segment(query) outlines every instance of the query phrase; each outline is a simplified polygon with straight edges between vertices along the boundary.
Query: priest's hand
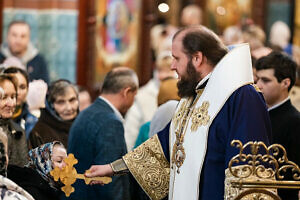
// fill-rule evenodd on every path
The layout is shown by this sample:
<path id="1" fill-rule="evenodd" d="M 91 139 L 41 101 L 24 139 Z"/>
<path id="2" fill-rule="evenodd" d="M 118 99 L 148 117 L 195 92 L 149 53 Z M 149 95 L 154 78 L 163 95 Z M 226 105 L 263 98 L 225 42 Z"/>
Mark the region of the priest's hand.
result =
<path id="1" fill-rule="evenodd" d="M 86 171 L 84 175 L 89 178 L 97 177 L 112 176 L 113 176 L 113 171 L 109 163 L 105 165 L 92 165 L 90 169 Z M 90 185 L 98 184 L 103 185 L 105 184 L 101 181 L 91 181 Z"/>

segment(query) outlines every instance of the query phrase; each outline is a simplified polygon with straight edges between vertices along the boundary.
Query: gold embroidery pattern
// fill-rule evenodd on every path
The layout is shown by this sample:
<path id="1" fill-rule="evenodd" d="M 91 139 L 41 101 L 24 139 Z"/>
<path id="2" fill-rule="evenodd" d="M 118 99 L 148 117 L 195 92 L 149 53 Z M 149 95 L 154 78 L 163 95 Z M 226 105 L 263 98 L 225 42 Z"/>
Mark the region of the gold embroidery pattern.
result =
<path id="1" fill-rule="evenodd" d="M 179 117 L 178 119 L 178 123 L 180 120 L 180 124 L 179 127 L 175 126 L 175 128 L 177 128 L 175 132 L 176 138 L 176 140 L 173 146 L 172 151 L 171 161 L 172 163 L 172 170 L 173 168 L 173 164 L 175 164 L 177 168 L 177 173 L 179 174 L 180 173 L 180 169 L 178 169 L 182 166 L 186 156 L 185 150 L 183 144 L 186 131 L 185 127 L 189 119 L 190 114 L 200 97 L 201 97 L 203 91 L 202 89 L 198 91 L 197 90 L 197 95 L 195 99 L 191 98 L 188 99 L 180 109 L 181 115 L 180 114 L 181 120 Z"/>
<path id="2" fill-rule="evenodd" d="M 261 93 L 261 91 L 257 85 L 255 84 L 251 84 L 255 89 L 256 91 Z"/>
<path id="3" fill-rule="evenodd" d="M 186 100 L 184 100 L 179 109 L 176 113 L 173 118 L 174 127 L 176 128 L 177 127 L 185 112 L 186 108 L 185 108 L 188 101 Z"/>
<path id="4" fill-rule="evenodd" d="M 154 136 L 138 147 L 124 156 L 123 155 L 123 159 L 132 174 L 140 185 L 151 199 L 156 200 L 162 199 L 168 194 L 169 186 L 169 176 L 170 172 L 169 163 L 165 157 L 157 135 Z"/>
<path id="5" fill-rule="evenodd" d="M 177 131 L 175 132 L 176 136 L 176 141 L 174 145 L 173 144 L 172 155 L 172 163 L 174 163 L 177 167 L 178 168 L 177 170 L 178 175 L 180 172 L 179 168 L 181 167 L 184 161 L 186 156 L 185 151 L 183 145 L 184 144 L 179 141 L 180 136 L 179 138 L 179 132 Z"/>
<path id="6" fill-rule="evenodd" d="M 300 169 L 298 165 L 287 158 L 287 154 L 285 148 L 279 144 L 273 144 L 268 147 L 262 141 L 250 141 L 245 144 L 238 140 L 233 140 L 230 146 L 235 146 L 239 149 L 239 153 L 232 158 L 228 164 L 228 169 L 226 173 L 231 177 L 227 184 L 225 178 L 225 185 L 229 185 L 225 191 L 225 199 L 256 199 L 263 199 L 261 200 L 270 199 L 278 200 L 280 199 L 275 190 L 279 188 L 296 189 L 300 188 L 298 181 L 300 180 Z M 283 180 L 287 170 L 291 170 L 292 174 L 293 180 Z M 237 164 L 244 164 L 237 167 L 235 165 Z M 268 197 L 263 197 L 264 195 Z M 247 151 L 250 150 L 250 153 Z"/>
<path id="7" fill-rule="evenodd" d="M 228 167 L 232 175 L 238 178 L 246 178 L 251 175 L 254 175 L 260 178 L 270 178 L 275 175 L 277 179 L 284 179 L 284 174 L 287 170 L 291 170 L 293 175 L 293 180 L 300 181 L 300 167 L 295 163 L 289 160 L 288 161 L 287 153 L 285 149 L 282 145 L 278 144 L 274 144 L 267 147 L 263 142 L 259 141 L 250 141 L 243 145 L 241 141 L 237 140 L 233 140 L 231 143 L 231 146 L 236 146 L 240 150 L 239 154 L 233 157 L 229 162 Z M 242 162 L 247 162 L 248 167 L 242 168 L 244 177 L 239 176 L 238 170 L 233 170 L 233 165 L 241 163 Z M 243 151 L 248 148 L 252 149 L 251 150 L 251 154 L 247 154 Z M 273 170 L 271 167 L 265 168 L 263 164 L 267 164 L 273 167 Z M 259 151 L 267 152 L 263 156 Z M 260 174 L 261 172 L 265 172 L 265 171 L 269 173 Z M 267 177 L 263 176 L 267 174 Z"/>
<path id="8" fill-rule="evenodd" d="M 239 181 L 240 179 L 231 174 L 230 170 L 227 168 L 225 171 L 225 190 L 224 199 L 227 200 L 233 200 L 239 195 L 243 192 L 245 192 L 250 189 L 244 188 L 233 187 L 232 182 L 235 181 Z M 268 177 L 269 178 L 260 178 L 254 175 L 248 176 L 248 172 L 243 170 L 245 168 L 250 167 L 247 165 L 241 165 L 239 166 L 235 166 L 231 168 L 235 169 L 233 170 L 238 172 L 238 177 L 243 177 L 247 176 L 247 178 L 243 180 L 252 181 L 259 181 L 259 182 L 263 181 L 270 180 L 270 179 L 275 180 L 275 176 L 270 177 L 267 176 L 269 175 L 267 171 L 262 171 L 264 177 Z M 256 200 L 254 199 L 265 200 L 274 200 L 270 196 L 266 194 L 256 193 L 253 193 L 246 195 L 241 199 L 244 200 L 249 199 Z M 272 193 L 276 194 L 276 189 L 268 189 L 269 192 Z"/>
<path id="9" fill-rule="evenodd" d="M 203 126 L 207 125 L 210 119 L 210 115 L 209 117 L 208 112 L 209 103 L 208 101 L 204 101 L 200 107 L 195 109 L 192 114 L 192 120 L 191 131 L 193 132 L 197 130 L 199 126 Z"/>

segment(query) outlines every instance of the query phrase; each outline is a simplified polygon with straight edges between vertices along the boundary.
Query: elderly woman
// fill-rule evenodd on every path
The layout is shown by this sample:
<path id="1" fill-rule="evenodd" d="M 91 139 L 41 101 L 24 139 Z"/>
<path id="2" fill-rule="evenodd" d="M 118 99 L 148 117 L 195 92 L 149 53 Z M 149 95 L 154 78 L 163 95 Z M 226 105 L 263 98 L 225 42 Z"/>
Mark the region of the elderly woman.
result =
<path id="1" fill-rule="evenodd" d="M 4 94 L 0 102 L 0 126 L 8 138 L 8 156 L 11 164 L 19 166 L 24 166 L 27 162 L 27 156 L 28 148 L 27 144 L 24 130 L 17 124 L 11 119 L 15 111 L 17 99 L 17 82 L 13 76 L 1 74 L 0 77 L 0 87 L 4 90 Z"/>
<path id="2" fill-rule="evenodd" d="M 74 120 L 78 114 L 79 110 L 78 93 L 76 88 L 73 84 L 66 80 L 61 79 L 52 83 L 49 88 L 46 99 L 46 108 L 41 110 L 41 115 L 37 123 L 33 129 L 29 137 L 29 141 L 32 148 L 38 147 L 42 144 L 56 140 L 62 142 L 65 147 L 67 147 L 68 137 L 69 130 Z"/>
<path id="3" fill-rule="evenodd" d="M 35 199 L 42 200 L 59 200 L 62 193 L 60 187 L 63 185 L 57 181 L 56 183 L 50 174 L 50 171 L 57 167 L 61 168 L 65 166 L 64 160 L 67 156 L 66 150 L 62 143 L 57 141 L 53 142 L 47 143 L 29 151 L 29 162 L 26 166 L 22 168 L 14 166 L 9 166 L 8 171 L 8 177 L 11 179 L 31 194 Z"/>
<path id="4" fill-rule="evenodd" d="M 7 146 L 7 137 L 5 133 L 3 131 L 1 127 L 0 129 L 0 189 L 1 199 L 6 200 L 34 200 L 32 196 L 25 191 L 24 189 L 19 186 L 14 182 L 6 177 L 7 167 L 8 163 Z"/>

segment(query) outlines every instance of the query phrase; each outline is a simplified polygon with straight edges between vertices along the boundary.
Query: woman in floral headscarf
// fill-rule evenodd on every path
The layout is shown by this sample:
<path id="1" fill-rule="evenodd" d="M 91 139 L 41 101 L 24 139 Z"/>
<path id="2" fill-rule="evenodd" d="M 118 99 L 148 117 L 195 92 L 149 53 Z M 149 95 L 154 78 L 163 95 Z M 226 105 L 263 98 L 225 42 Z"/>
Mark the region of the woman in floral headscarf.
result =
<path id="1" fill-rule="evenodd" d="M 29 163 L 23 168 L 14 167 L 14 166 L 9 167 L 8 176 L 30 193 L 35 199 L 42 200 L 53 200 L 60 199 L 61 192 L 60 188 L 61 184 L 59 182 L 55 182 L 51 176 L 50 171 L 56 167 L 61 168 L 65 166 L 64 160 L 67 156 L 66 150 L 62 143 L 57 141 L 47 143 L 29 151 Z"/>
<path id="2" fill-rule="evenodd" d="M 6 179 L 8 161 L 7 150 L 7 137 L 3 131 L 1 127 L 0 130 L 0 194 L 1 194 L 0 198 L 4 200 L 8 199 L 11 200 L 34 200 L 32 196 L 26 192 L 26 191 L 11 180 L 7 178 Z"/>

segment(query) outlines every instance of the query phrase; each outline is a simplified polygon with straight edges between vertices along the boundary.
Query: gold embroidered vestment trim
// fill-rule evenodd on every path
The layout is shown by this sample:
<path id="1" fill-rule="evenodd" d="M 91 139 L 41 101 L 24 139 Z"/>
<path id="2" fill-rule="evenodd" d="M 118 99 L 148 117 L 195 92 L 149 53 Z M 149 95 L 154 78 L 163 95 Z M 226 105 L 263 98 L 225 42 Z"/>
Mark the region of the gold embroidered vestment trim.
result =
<path id="1" fill-rule="evenodd" d="M 137 181 L 147 194 L 152 200 L 158 200 L 163 198 L 168 195 L 169 187 L 169 180 L 170 172 L 169 163 L 165 157 L 165 156 L 157 135 L 155 135 L 139 146 L 131 152 L 122 157 L 127 166 L 130 171 Z"/>
<path id="2" fill-rule="evenodd" d="M 194 108 L 197 102 L 200 98 L 204 90 L 205 89 L 200 89 L 196 91 L 198 95 L 194 98 L 196 99 L 190 98 L 184 101 L 181 105 L 179 109 L 176 113 L 173 119 L 174 128 L 175 130 L 176 140 L 173 146 L 171 159 L 172 165 L 171 164 L 172 168 L 174 163 L 177 167 L 177 171 L 178 175 L 180 172 L 179 168 L 182 166 L 184 161 L 186 157 L 186 155 L 183 143 L 184 143 L 184 139 L 187 129 L 187 124 L 191 116 L 192 118 L 191 132 L 195 132 L 198 128 L 200 126 L 204 126 L 208 124 L 210 119 L 210 117 L 208 114 L 209 101 L 204 101 L 200 107 L 196 108 Z"/>

